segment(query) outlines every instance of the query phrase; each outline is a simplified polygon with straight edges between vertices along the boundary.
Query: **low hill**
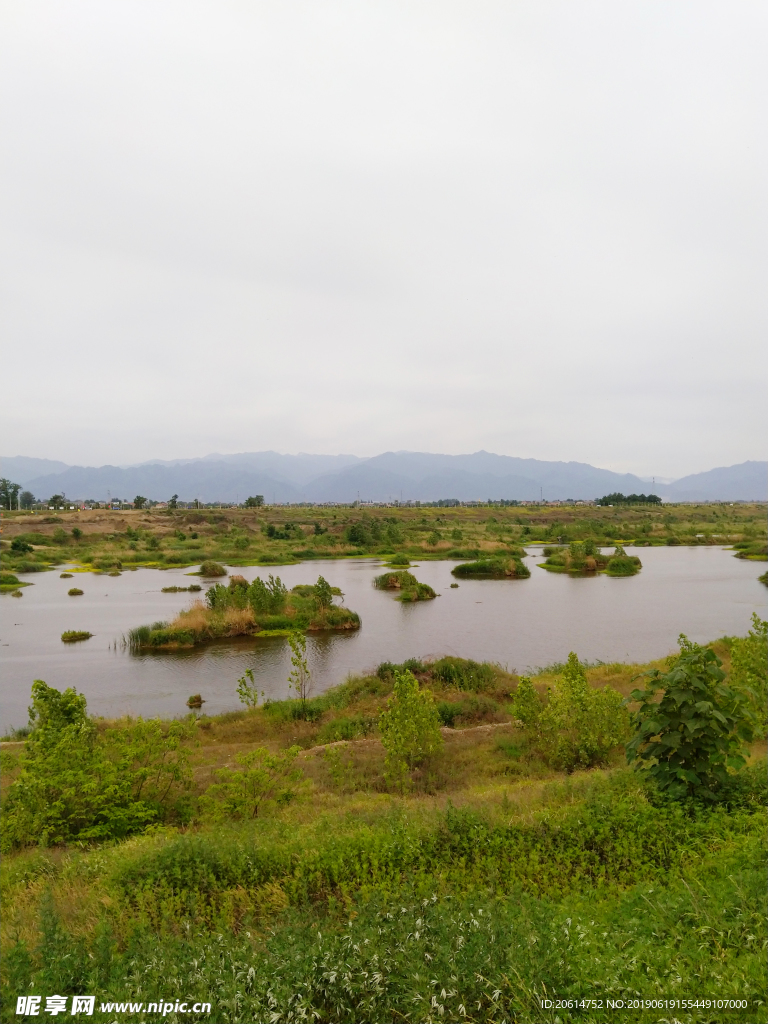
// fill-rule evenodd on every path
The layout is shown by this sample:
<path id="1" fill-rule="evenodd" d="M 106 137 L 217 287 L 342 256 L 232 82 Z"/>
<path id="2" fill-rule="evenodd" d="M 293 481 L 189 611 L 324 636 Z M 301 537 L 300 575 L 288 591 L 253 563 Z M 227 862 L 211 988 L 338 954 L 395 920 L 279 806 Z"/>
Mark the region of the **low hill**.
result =
<path id="1" fill-rule="evenodd" d="M 749 500 L 764 501 L 768 500 L 768 461 L 749 461 L 729 467 L 720 467 L 704 472 L 687 476 L 659 489 L 663 498 L 669 501 L 730 501 Z"/>

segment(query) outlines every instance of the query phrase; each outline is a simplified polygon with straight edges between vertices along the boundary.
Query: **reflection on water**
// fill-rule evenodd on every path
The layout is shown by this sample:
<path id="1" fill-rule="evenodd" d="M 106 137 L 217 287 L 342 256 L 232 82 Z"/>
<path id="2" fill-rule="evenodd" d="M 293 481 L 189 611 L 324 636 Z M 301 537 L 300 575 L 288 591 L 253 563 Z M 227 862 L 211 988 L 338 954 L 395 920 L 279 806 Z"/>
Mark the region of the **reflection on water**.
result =
<path id="1" fill-rule="evenodd" d="M 287 586 L 314 581 L 320 573 L 345 593 L 344 603 L 362 616 L 361 631 L 308 637 L 308 654 L 317 692 L 382 661 L 447 654 L 490 660 L 521 670 L 565 659 L 570 649 L 589 659 L 642 661 L 669 653 L 681 631 L 700 642 L 725 634 L 746 633 L 753 610 L 764 615 L 766 589 L 757 582 L 757 564 L 739 560 L 720 548 L 641 548 L 643 572 L 632 579 L 573 578 L 537 569 L 540 553 L 526 559 L 533 573 L 529 580 L 461 580 L 458 589 L 450 589 L 452 562 L 423 562 L 415 573 L 442 596 L 431 602 L 404 604 L 370 585 L 381 564 L 374 560 L 303 563 L 297 566 L 238 568 L 249 580 L 260 574 L 278 573 Z M 123 713 L 174 716 L 186 713 L 186 697 L 199 691 L 206 700 L 205 711 L 211 713 L 237 708 L 236 681 L 249 666 L 267 697 L 285 698 L 290 662 L 285 637 L 237 638 L 186 651 L 131 654 L 120 646 L 121 635 L 132 627 L 171 617 L 191 602 L 190 594 L 161 594 L 161 586 L 187 583 L 184 570 L 139 570 L 114 577 L 77 574 L 84 597 L 68 598 L 69 582 L 54 572 L 27 575 L 34 586 L 25 588 L 22 600 L 2 596 L 2 681 L 0 691 L 3 729 L 25 723 L 32 679 L 40 678 L 59 688 L 74 686 L 86 695 L 92 712 L 112 717 Z M 90 641 L 65 646 L 59 636 L 66 629 L 85 629 L 95 634 Z"/>

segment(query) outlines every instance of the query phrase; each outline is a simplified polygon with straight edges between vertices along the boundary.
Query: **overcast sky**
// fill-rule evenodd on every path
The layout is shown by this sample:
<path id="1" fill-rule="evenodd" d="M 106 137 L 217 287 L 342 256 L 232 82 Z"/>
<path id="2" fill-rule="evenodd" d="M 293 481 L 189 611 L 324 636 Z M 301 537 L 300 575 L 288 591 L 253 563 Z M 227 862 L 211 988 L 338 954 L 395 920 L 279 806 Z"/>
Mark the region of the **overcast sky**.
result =
<path id="1" fill-rule="evenodd" d="M 508 455 L 589 462 L 607 468 L 670 477 L 766 456 L 766 432 L 768 6 L 763 2 L 545 0 L 377 2 L 186 0 L 5 0 L 0 17 L 0 87 L 2 91 L 2 451 L 91 465 L 264 449 L 371 455 L 391 448 L 456 453 L 484 449 Z"/>

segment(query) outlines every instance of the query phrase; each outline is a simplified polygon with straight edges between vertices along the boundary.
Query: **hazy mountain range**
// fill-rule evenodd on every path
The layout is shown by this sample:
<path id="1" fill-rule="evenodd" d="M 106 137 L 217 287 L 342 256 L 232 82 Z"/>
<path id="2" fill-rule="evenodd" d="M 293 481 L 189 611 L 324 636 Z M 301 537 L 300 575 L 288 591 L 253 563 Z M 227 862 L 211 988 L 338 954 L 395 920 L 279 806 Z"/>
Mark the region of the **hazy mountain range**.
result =
<path id="1" fill-rule="evenodd" d="M 284 455 L 270 451 L 229 455 L 211 454 L 202 458 L 165 461 L 156 460 L 131 466 L 80 467 L 50 460 L 21 457 L 2 457 L 0 472 L 44 500 L 58 492 L 71 499 L 106 500 L 108 496 L 132 500 L 137 493 L 153 500 L 166 500 L 174 493 L 183 501 L 243 501 L 248 495 L 263 494 L 266 502 L 332 502 L 408 500 L 430 501 L 448 497 L 463 500 L 512 499 L 524 500 L 591 499 L 611 492 L 636 493 L 653 491 L 668 500 L 768 500 L 768 462 L 751 461 L 687 476 L 674 482 L 655 484 L 632 474 L 622 474 L 575 462 L 553 462 L 496 455 L 483 451 L 456 456 L 413 452 L 389 452 L 369 458 L 346 455 L 331 456 L 306 454 Z"/>

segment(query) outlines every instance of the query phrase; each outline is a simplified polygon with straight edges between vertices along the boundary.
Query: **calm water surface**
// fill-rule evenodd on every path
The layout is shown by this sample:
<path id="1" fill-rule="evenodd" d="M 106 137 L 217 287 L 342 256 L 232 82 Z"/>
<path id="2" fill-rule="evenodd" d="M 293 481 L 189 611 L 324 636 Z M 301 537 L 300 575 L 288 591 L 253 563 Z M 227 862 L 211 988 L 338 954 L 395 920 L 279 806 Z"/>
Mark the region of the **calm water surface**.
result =
<path id="1" fill-rule="evenodd" d="M 747 632 L 753 611 L 765 616 L 766 588 L 756 580 L 764 565 L 735 559 L 732 552 L 714 547 L 637 549 L 645 568 L 630 579 L 572 578 L 536 568 L 540 552 L 526 558 L 533 574 L 529 580 L 461 581 L 458 589 L 450 589 L 452 561 L 423 562 L 415 574 L 442 595 L 434 601 L 407 606 L 372 588 L 372 577 L 383 570 L 376 560 L 309 562 L 291 566 L 237 569 L 249 579 L 272 572 L 291 585 L 314 582 L 320 573 L 345 593 L 344 603 L 362 616 L 362 629 L 357 633 L 308 638 L 308 652 L 316 693 L 343 680 L 348 673 L 372 668 L 382 661 L 449 654 L 497 662 L 520 671 L 565 659 L 571 649 L 585 659 L 611 661 L 640 661 L 662 656 L 673 650 L 680 631 L 697 641 Z M 235 688 L 237 680 L 249 666 L 268 697 L 285 698 L 290 667 L 286 638 L 243 638 L 215 643 L 192 651 L 132 655 L 120 647 L 121 634 L 135 626 L 172 617 L 198 595 L 161 593 L 162 586 L 190 584 L 189 570 L 138 570 L 116 577 L 76 574 L 73 580 L 60 580 L 58 572 L 30 574 L 21 600 L 2 594 L 0 710 L 3 730 L 26 723 L 31 682 L 38 677 L 58 688 L 73 686 L 86 695 L 91 712 L 110 717 L 126 713 L 170 717 L 186 713 L 186 697 L 199 691 L 206 700 L 205 711 L 211 714 L 240 707 Z M 94 632 L 92 640 L 72 645 L 62 644 L 60 634 L 70 628 Z M 70 598 L 66 592 L 74 584 L 84 590 L 84 597 Z"/>

